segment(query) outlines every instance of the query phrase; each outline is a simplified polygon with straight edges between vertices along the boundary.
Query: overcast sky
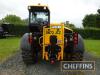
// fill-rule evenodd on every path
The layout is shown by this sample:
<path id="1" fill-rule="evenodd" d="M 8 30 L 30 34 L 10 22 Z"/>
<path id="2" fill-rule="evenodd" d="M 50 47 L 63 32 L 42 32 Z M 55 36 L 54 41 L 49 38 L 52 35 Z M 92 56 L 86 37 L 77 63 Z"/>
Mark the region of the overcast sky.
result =
<path id="1" fill-rule="evenodd" d="M 14 14 L 21 17 L 23 19 L 24 19 L 28 17 L 28 13 L 27 6 L 30 5 L 36 4 L 40 3 L 44 5 L 45 4 L 49 6 L 51 13 L 51 22 L 63 22 L 67 20 L 68 21 L 71 23 L 75 24 L 78 27 L 82 27 L 82 20 L 86 14 L 97 13 L 97 9 L 100 8 L 100 0 L 0 0 L 0 19 L 1 19 L 7 15 L 8 14 Z"/>

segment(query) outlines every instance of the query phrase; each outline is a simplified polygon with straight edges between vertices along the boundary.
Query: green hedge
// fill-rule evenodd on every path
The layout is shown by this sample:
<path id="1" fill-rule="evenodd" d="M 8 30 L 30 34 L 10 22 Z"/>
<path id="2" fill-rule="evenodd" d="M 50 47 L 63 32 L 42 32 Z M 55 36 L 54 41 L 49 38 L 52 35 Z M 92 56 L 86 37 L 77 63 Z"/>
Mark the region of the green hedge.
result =
<path id="1" fill-rule="evenodd" d="M 9 28 L 9 34 L 18 36 L 22 36 L 23 34 L 28 32 L 28 26 L 20 25 L 12 25 L 14 26 L 9 26 L 8 30 Z"/>
<path id="2" fill-rule="evenodd" d="M 84 29 L 74 29 L 74 31 L 78 32 L 83 38 L 88 39 L 100 39 L 100 29 L 90 28 L 86 28 Z"/>
<path id="3" fill-rule="evenodd" d="M 91 39 L 100 39 L 100 29 L 92 28 L 78 29 L 79 28 L 75 29 L 72 29 L 75 31 L 79 33 L 79 35 L 80 33 L 82 37 L 86 39 L 88 38 Z M 14 26 L 10 26 L 9 29 L 10 34 L 18 36 L 22 36 L 23 34 L 28 32 L 28 26 L 22 25 L 12 25 Z"/>

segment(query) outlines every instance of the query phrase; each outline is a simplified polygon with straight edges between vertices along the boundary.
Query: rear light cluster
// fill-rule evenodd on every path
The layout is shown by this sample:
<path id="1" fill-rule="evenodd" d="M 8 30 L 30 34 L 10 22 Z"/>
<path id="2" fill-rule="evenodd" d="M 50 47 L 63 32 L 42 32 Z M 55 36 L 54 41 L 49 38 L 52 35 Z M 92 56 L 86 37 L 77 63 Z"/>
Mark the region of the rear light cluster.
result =
<path id="1" fill-rule="evenodd" d="M 78 43 L 78 33 L 76 32 L 74 32 L 73 36 L 74 46 L 76 47 Z"/>
<path id="2" fill-rule="evenodd" d="M 32 44 L 32 38 L 33 40 L 31 33 L 28 38 L 29 44 Z"/>

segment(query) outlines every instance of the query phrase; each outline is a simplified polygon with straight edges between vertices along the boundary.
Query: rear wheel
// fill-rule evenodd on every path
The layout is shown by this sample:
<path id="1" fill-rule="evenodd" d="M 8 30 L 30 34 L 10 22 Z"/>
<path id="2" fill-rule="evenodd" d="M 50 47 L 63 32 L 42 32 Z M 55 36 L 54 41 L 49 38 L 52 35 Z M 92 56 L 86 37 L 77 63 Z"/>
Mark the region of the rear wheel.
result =
<path id="1" fill-rule="evenodd" d="M 83 59 L 83 53 L 77 52 L 75 53 L 73 53 L 72 57 L 72 61 L 82 61 Z"/>
<path id="2" fill-rule="evenodd" d="M 82 61 L 83 60 L 84 50 L 84 45 L 82 37 L 79 35 L 78 36 L 78 43 L 76 47 L 73 46 L 73 44 L 70 44 L 69 47 L 65 48 L 65 50 L 69 50 L 65 52 L 65 60 L 68 61 Z"/>
<path id="3" fill-rule="evenodd" d="M 25 33 L 27 34 L 24 34 L 21 40 L 21 47 L 20 45 L 22 52 L 22 57 L 23 61 L 26 65 L 31 64 L 37 63 L 36 62 L 36 58 L 37 60 L 36 53 L 35 54 L 34 49 L 32 49 L 31 45 L 28 40 L 30 34 L 29 33 Z"/>
<path id="4" fill-rule="evenodd" d="M 78 43 L 76 47 L 74 47 L 73 55 L 72 56 L 72 60 L 75 61 L 82 61 L 83 59 L 85 49 L 84 51 L 84 44 L 83 39 L 80 34 L 79 36 L 78 34 Z"/>
<path id="5" fill-rule="evenodd" d="M 36 62 L 36 57 L 32 50 L 22 50 L 22 54 L 23 62 L 28 65 L 29 64 L 35 64 Z"/>

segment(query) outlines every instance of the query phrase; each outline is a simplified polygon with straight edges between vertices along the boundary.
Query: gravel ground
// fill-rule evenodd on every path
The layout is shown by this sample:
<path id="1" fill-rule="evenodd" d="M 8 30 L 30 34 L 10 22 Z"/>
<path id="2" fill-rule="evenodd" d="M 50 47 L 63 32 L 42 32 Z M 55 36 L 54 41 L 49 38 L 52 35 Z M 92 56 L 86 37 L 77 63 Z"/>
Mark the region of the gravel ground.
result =
<path id="1" fill-rule="evenodd" d="M 61 72 L 60 67 L 60 62 L 55 63 L 57 64 L 52 65 L 49 63 L 48 62 L 40 61 L 36 64 L 34 65 L 26 66 L 22 61 L 21 55 L 20 52 L 18 53 L 14 56 L 10 58 L 1 64 L 0 65 L 0 75 L 100 75 L 99 68 L 100 70 L 100 59 L 95 58 L 90 55 L 91 54 L 85 53 L 84 56 L 84 60 L 92 60 L 96 62 L 96 71 L 94 72 L 89 71 L 91 72 Z"/>

